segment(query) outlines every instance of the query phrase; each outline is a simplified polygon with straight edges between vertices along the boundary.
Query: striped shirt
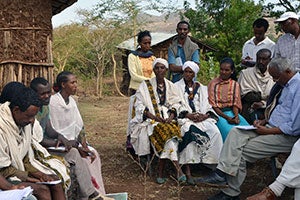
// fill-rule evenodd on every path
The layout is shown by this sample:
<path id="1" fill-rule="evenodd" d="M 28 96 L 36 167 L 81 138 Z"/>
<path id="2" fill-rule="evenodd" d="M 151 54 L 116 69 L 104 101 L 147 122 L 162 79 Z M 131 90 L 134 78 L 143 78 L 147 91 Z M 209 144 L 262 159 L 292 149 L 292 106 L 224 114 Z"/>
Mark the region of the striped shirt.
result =
<path id="1" fill-rule="evenodd" d="M 288 58 L 292 60 L 293 64 L 297 70 L 298 71 L 300 71 L 300 37 L 299 37 L 296 39 L 293 34 L 287 33 L 286 33 L 279 38 L 275 46 L 275 47 L 274 57 L 283 57 Z"/>
<path id="2" fill-rule="evenodd" d="M 213 79 L 208 85 L 209 98 L 209 102 L 213 107 L 217 107 L 221 109 L 224 108 L 229 108 L 235 106 L 241 110 L 242 108 L 240 92 L 240 88 L 239 83 L 231 79 L 223 81 L 219 76 L 218 78 Z"/>

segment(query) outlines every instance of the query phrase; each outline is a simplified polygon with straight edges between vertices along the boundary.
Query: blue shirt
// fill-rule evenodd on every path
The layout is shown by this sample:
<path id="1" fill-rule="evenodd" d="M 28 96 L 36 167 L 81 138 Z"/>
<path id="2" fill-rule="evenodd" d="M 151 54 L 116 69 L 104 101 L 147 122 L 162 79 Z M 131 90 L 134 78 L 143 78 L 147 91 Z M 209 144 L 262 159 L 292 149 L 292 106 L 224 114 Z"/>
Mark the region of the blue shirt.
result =
<path id="1" fill-rule="evenodd" d="M 284 87 L 283 89 L 280 97 L 277 104 L 272 113 L 269 120 L 269 124 L 274 127 L 278 127 L 284 134 L 297 136 L 300 135 L 300 74 L 296 73 L 288 82 Z"/>
<path id="2" fill-rule="evenodd" d="M 182 46 L 178 45 L 177 51 L 177 55 L 175 56 L 170 48 L 168 48 L 168 63 L 171 64 L 175 64 L 176 66 L 176 57 L 180 57 L 182 61 L 182 63 L 183 65 L 186 61 L 185 53 L 184 52 L 184 48 L 183 50 Z M 172 79 L 171 79 L 173 83 L 174 83 L 178 81 L 182 78 L 182 73 L 171 72 Z M 197 50 L 193 52 L 191 60 L 192 61 L 197 62 L 195 63 L 200 63 L 199 58 L 199 51 L 197 48 Z"/>

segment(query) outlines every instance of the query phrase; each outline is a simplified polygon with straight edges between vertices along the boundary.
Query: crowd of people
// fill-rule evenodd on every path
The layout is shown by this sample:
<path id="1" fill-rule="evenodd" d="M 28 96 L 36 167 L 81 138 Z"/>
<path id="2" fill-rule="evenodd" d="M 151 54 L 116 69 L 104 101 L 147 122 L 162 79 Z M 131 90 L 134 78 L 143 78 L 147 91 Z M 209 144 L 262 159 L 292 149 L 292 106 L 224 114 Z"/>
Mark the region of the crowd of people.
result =
<path id="1" fill-rule="evenodd" d="M 192 42 L 188 35 L 190 27 L 188 22 L 182 21 L 177 24 L 177 35 L 172 42 L 168 50 L 168 60 L 157 58 L 152 62 L 152 70 L 150 74 L 149 67 L 150 63 L 141 62 L 144 58 L 138 57 L 135 64 L 128 64 L 130 75 L 136 76 L 133 71 L 140 71 L 138 86 L 131 97 L 128 116 L 127 145 L 128 150 L 139 158 L 154 153 L 159 159 L 156 183 L 164 184 L 167 180 L 164 170 L 166 159 L 170 160 L 175 165 L 177 181 L 193 185 L 200 183 L 223 187 L 219 193 L 209 198 L 211 200 L 238 200 L 241 192 L 240 188 L 246 177 L 246 163 L 283 153 L 291 153 L 276 181 L 261 192 L 247 199 L 252 200 L 269 200 L 278 199 L 285 187 L 295 187 L 295 199 L 299 198 L 300 173 L 295 171 L 300 160 L 295 156 L 299 152 L 300 118 L 300 107 L 298 103 L 300 92 L 300 77 L 299 73 L 300 51 L 299 39 L 300 29 L 297 13 L 287 11 L 276 20 L 284 34 L 275 43 L 265 35 L 269 26 L 268 21 L 262 18 L 255 20 L 253 24 L 254 37 L 244 43 L 241 64 L 246 67 L 237 75 L 234 62 L 231 58 L 226 57 L 220 61 L 220 74 L 205 86 L 197 80 L 197 74 L 201 65 L 199 58 L 199 49 L 196 44 Z M 192 177 L 190 165 L 200 163 L 213 169 L 211 176 L 199 178 Z M 151 45 L 151 35 L 147 31 L 147 40 Z M 142 74 L 147 68 L 147 76 Z M 153 58 L 148 47 L 147 52 Z M 138 37 L 146 33 L 140 32 Z M 137 51 L 143 47 L 139 41 L 140 46 Z M 148 76 L 153 72 L 155 76 Z"/>
<path id="2" fill-rule="evenodd" d="M 299 40 L 300 28 L 297 15 L 292 12 L 287 12 L 274 22 L 279 24 L 284 33 L 275 44 L 265 34 L 269 25 L 265 19 L 259 18 L 253 24 L 254 37 L 244 43 L 242 62 L 246 67 L 237 77 L 234 61 L 228 57 L 223 58 L 219 63 L 220 74 L 206 86 L 197 80 L 197 74 L 200 70 L 199 47 L 189 38 L 190 24 L 185 21 L 178 22 L 176 29 L 177 33 L 168 50 L 168 60 L 156 58 L 151 50 L 151 35 L 149 31 L 141 31 L 138 35 L 138 48 L 128 56 L 128 66 L 131 77 L 129 88 L 131 97 L 128 114 L 127 147 L 130 152 L 138 157 L 154 154 L 158 157 L 158 168 L 156 182 L 161 185 L 168 181 L 165 171 L 166 161 L 170 160 L 174 165 L 178 182 L 193 185 L 201 183 L 223 187 L 219 193 L 208 199 L 213 200 L 238 200 L 241 192 L 240 188 L 246 177 L 246 163 L 283 153 L 291 153 L 277 179 L 260 193 L 247 198 L 251 200 L 270 200 L 277 199 L 286 187 L 295 188 L 295 199 L 300 198 L 300 174 L 296 167 L 300 161 L 297 155 L 299 151 L 300 119 L 300 105 L 298 101 L 300 93 L 300 73 L 299 75 L 300 49 Z M 42 77 L 33 78 L 29 88 L 18 82 L 10 82 L 3 88 L 0 98 L 0 190 L 20 189 L 28 186 L 32 186 L 33 192 L 27 199 L 56 200 L 67 199 L 66 195 L 71 184 L 70 167 L 74 168 L 75 177 L 78 183 L 80 198 L 89 200 L 112 199 L 106 197 L 101 170 L 101 161 L 98 152 L 87 141 L 83 121 L 75 100 L 72 96 L 77 92 L 77 78 L 72 72 L 64 71 L 57 75 L 53 94 L 50 83 Z M 207 177 L 195 178 L 191 172 L 191 164 L 203 164 L 214 172 Z M 252 128 L 244 131 L 243 127 Z M 49 153 L 50 148 L 55 149 Z"/>
<path id="3" fill-rule="evenodd" d="M 77 88 L 77 80 L 75 75 L 71 72 L 63 71 L 57 75 L 56 82 L 56 93 L 52 95 L 52 91 L 51 86 L 47 80 L 41 77 L 34 78 L 28 87 L 18 82 L 10 82 L 6 84 L 1 93 L 0 100 L 0 141 L 1 145 L 0 150 L 1 157 L 0 172 L 0 190 L 21 189 L 29 185 L 33 190 L 32 195 L 26 198 L 32 200 L 36 199 L 43 200 L 60 200 L 67 199 L 67 191 L 71 188 L 70 167 L 73 167 L 76 180 L 78 184 L 78 198 L 85 200 L 98 200 L 113 199 L 105 196 L 105 190 L 102 178 L 101 169 L 101 161 L 98 152 L 90 145 L 86 139 L 83 121 L 74 99 L 71 95 L 75 95 Z M 53 151 L 48 151 L 51 147 Z"/>

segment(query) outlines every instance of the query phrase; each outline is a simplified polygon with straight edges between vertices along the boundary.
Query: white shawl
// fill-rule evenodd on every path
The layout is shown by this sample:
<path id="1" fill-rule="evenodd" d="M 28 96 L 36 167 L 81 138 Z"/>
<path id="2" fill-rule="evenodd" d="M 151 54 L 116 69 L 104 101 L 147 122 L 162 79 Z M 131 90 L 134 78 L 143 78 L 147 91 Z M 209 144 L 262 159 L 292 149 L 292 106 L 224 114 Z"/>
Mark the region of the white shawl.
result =
<path id="1" fill-rule="evenodd" d="M 196 112 L 203 114 L 205 114 L 210 111 L 214 113 L 217 117 L 217 115 L 210 104 L 209 105 L 208 96 L 207 86 L 205 86 L 200 83 L 199 82 L 200 86 L 196 94 L 195 94 L 193 102 L 195 106 Z M 188 99 L 188 95 L 185 91 L 185 83 L 183 77 L 182 79 L 175 83 L 175 85 L 180 94 L 180 95 L 183 99 L 182 101 L 184 102 L 185 108 L 189 113 L 192 113 L 192 110 L 189 105 Z M 180 119 L 179 122 L 181 125 L 185 123 L 187 121 L 191 121 L 189 120 L 185 118 L 186 119 Z M 214 123 L 212 124 L 216 123 L 216 120 L 212 118 L 209 118 L 204 121 L 207 121 Z M 203 131 L 205 131 L 205 130 L 200 123 L 197 123 L 199 128 Z"/>
<path id="2" fill-rule="evenodd" d="M 264 75 L 260 72 L 258 68 L 256 66 L 254 67 L 248 68 L 241 71 L 238 81 L 240 85 L 241 89 L 241 95 L 242 97 L 248 93 L 252 91 L 259 92 L 261 93 L 262 99 L 264 101 L 266 101 L 270 93 L 271 89 L 275 83 L 272 77 L 269 73 L 267 68 L 267 70 Z"/>
<path id="3" fill-rule="evenodd" d="M 150 142 L 148 137 L 152 134 L 154 126 L 156 126 L 157 122 L 152 124 L 150 119 L 143 121 L 143 113 L 146 107 L 148 108 L 150 113 L 155 114 L 154 108 L 151 99 L 147 84 L 144 80 L 140 85 L 135 95 L 136 99 L 134 106 L 135 110 L 135 117 L 132 118 L 129 123 L 130 128 L 131 142 L 134 147 L 135 151 L 137 155 L 146 155 L 150 153 Z M 181 109 L 181 100 L 174 84 L 165 78 L 166 96 L 165 105 L 159 105 L 159 98 L 156 91 L 157 89 L 156 77 L 153 78 L 149 80 L 151 84 L 153 89 L 155 98 L 158 105 L 159 112 L 162 118 L 162 112 L 164 118 L 168 118 L 168 109 L 175 108 L 179 113 Z"/>
<path id="4" fill-rule="evenodd" d="M 9 167 L 7 166 L 12 166 L 21 171 L 25 171 L 23 160 L 27 154 L 30 148 L 31 140 L 31 125 L 28 125 L 20 129 L 15 122 L 12 116 L 11 111 L 9 107 L 9 102 L 0 105 L 0 162 L 0 168 Z"/>
<path id="5" fill-rule="evenodd" d="M 50 118 L 53 128 L 58 132 L 62 134 L 69 140 L 73 140 L 77 138 L 79 134 L 83 127 L 83 121 L 75 101 L 70 95 L 69 100 L 69 104 L 66 104 L 62 96 L 61 96 L 60 92 L 57 93 L 51 96 L 50 101 L 49 108 Z"/>
<path id="6" fill-rule="evenodd" d="M 57 174 L 63 180 L 65 188 L 69 188 L 71 181 L 69 174 L 69 170 L 66 166 L 66 162 L 62 163 L 63 159 L 62 157 L 62 161 L 52 156 L 40 143 L 42 141 L 43 137 L 43 130 L 38 120 L 35 120 L 33 127 L 32 138 L 32 145 L 35 151 L 39 152 L 40 158 L 37 160 L 34 154 L 32 147 L 29 151 L 29 155 L 31 164 L 37 169 L 42 172 L 46 174 Z M 49 167 L 47 167 L 41 163 L 45 164 Z"/>

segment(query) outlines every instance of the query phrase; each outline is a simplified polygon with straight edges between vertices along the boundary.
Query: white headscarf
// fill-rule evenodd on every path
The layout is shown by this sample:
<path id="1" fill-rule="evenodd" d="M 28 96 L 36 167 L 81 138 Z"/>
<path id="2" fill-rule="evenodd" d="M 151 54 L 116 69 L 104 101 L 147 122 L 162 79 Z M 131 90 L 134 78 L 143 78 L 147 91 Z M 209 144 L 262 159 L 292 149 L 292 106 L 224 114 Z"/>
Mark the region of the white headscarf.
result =
<path id="1" fill-rule="evenodd" d="M 188 67 L 192 69 L 192 70 L 195 74 L 195 77 L 199 71 L 199 67 L 198 64 L 192 61 L 186 61 L 183 66 L 182 69 L 183 70 L 184 70 Z"/>
<path id="2" fill-rule="evenodd" d="M 153 65 L 153 69 L 157 63 L 161 63 L 162 64 L 167 68 L 168 68 L 168 64 L 167 60 L 166 60 L 162 58 L 156 58 L 154 61 L 152 67 Z"/>

